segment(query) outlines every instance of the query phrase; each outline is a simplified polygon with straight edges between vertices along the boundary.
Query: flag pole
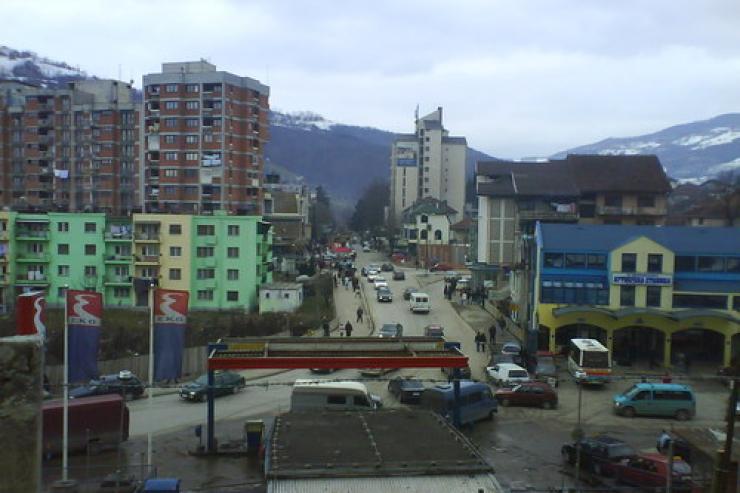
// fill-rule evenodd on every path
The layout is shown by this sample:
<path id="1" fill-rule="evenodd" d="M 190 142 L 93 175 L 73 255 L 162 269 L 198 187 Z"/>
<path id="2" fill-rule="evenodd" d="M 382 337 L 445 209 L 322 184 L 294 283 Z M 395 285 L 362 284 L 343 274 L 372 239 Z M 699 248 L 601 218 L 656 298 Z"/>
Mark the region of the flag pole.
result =
<path id="1" fill-rule="evenodd" d="M 63 440 L 62 453 L 63 481 L 68 481 L 68 449 L 69 433 L 68 429 L 69 411 L 68 401 L 69 399 L 69 369 L 68 358 L 69 354 L 68 329 L 68 292 L 69 286 L 65 284 L 64 313 L 64 333 L 63 335 L 64 343 L 63 387 Z"/>
<path id="2" fill-rule="evenodd" d="M 149 287 L 149 305 L 150 309 L 149 340 L 149 357 L 148 374 L 149 374 L 147 407 L 150 415 L 151 415 L 154 380 L 154 289 L 155 285 L 154 282 L 150 282 Z M 153 464 L 152 461 L 152 432 L 150 427 L 147 437 L 147 454 L 148 474 L 151 474 Z"/>

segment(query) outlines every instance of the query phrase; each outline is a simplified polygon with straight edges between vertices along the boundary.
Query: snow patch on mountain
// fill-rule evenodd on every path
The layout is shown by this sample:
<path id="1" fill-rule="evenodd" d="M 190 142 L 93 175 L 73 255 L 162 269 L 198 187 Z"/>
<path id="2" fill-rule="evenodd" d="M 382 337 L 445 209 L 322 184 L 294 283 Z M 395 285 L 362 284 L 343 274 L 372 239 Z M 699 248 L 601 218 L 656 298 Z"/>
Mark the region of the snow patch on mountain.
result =
<path id="1" fill-rule="evenodd" d="M 302 129 L 307 131 L 316 130 L 330 130 L 336 123 L 325 119 L 323 116 L 309 111 L 282 112 L 276 111 L 271 112 L 271 124 L 277 126 L 290 127 Z"/>
<path id="2" fill-rule="evenodd" d="M 697 135 L 689 135 L 673 141 L 673 144 L 684 146 L 690 146 L 692 150 L 696 150 L 705 149 L 712 146 L 728 144 L 740 138 L 740 130 L 733 129 L 728 127 L 718 127 L 709 130 L 709 134 Z"/>
<path id="3" fill-rule="evenodd" d="M 27 51 L 20 51 L 4 46 L 0 46 L 0 78 L 27 81 L 37 83 L 59 83 L 54 79 L 83 79 L 88 77 L 86 72 L 65 63 L 38 56 L 35 52 Z"/>
<path id="4" fill-rule="evenodd" d="M 625 144 L 621 144 L 616 147 L 600 150 L 598 154 L 605 155 L 633 155 L 649 153 L 653 149 L 661 148 L 661 144 L 653 141 L 643 142 L 630 142 Z"/>
<path id="5" fill-rule="evenodd" d="M 740 170 L 740 158 L 733 159 L 734 160 L 727 162 L 714 165 L 708 168 L 708 171 L 713 174 L 716 174 L 729 171 Z"/>

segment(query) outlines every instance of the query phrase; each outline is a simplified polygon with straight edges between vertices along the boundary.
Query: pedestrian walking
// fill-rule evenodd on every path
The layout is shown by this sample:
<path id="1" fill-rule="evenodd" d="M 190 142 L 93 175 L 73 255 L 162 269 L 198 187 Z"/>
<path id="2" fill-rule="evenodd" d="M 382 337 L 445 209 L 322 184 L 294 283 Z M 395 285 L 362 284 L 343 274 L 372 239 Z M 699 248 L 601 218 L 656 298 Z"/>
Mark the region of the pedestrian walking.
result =
<path id="1" fill-rule="evenodd" d="M 463 291 L 461 295 L 461 305 L 465 305 L 467 302 L 467 300 L 468 296 L 466 291 Z"/>
<path id="2" fill-rule="evenodd" d="M 443 293 L 445 298 L 447 299 L 448 297 L 449 288 L 448 284 L 445 284 L 444 286 Z"/>
<path id="3" fill-rule="evenodd" d="M 490 343 L 492 347 L 495 343 L 497 328 L 497 327 L 495 323 L 489 327 L 489 333 Z"/>
<path id="4" fill-rule="evenodd" d="M 364 311 L 362 307 L 361 306 L 357 308 L 357 318 L 356 323 L 363 323 L 363 317 Z"/>
<path id="5" fill-rule="evenodd" d="M 481 352 L 481 335 L 483 335 L 479 332 L 477 332 L 474 338 L 475 343 L 477 352 Z"/>
<path id="6" fill-rule="evenodd" d="M 330 337 L 330 327 L 329 322 L 325 319 L 322 325 L 323 333 L 324 337 Z"/>
<path id="7" fill-rule="evenodd" d="M 345 325 L 345 335 L 350 338 L 353 330 L 353 328 L 349 320 L 348 320 Z"/>
<path id="8" fill-rule="evenodd" d="M 485 348 L 487 340 L 486 336 L 483 332 L 479 332 L 480 336 L 480 341 L 481 352 L 485 352 L 486 350 Z"/>

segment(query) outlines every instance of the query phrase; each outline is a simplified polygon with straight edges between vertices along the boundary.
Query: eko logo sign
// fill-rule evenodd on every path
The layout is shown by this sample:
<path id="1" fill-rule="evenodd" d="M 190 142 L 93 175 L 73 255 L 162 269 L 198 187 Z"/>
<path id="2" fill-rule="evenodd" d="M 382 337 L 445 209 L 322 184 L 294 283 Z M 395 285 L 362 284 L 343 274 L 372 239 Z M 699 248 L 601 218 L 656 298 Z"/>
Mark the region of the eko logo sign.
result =
<path id="1" fill-rule="evenodd" d="M 635 285 L 658 286 L 668 286 L 672 285 L 672 276 L 657 274 L 620 273 L 614 273 L 612 276 L 612 283 L 618 285 Z"/>

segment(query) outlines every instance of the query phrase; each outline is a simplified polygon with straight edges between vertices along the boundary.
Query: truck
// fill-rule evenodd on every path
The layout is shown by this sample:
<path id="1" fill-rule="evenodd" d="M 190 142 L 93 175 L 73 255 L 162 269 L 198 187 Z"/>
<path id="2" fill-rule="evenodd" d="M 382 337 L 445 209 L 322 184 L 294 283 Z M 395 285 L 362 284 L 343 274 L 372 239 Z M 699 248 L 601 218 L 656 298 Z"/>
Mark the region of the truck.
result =
<path id="1" fill-rule="evenodd" d="M 98 451 L 109 448 L 115 448 L 122 442 L 129 438 L 129 411 L 122 396 L 114 394 L 110 394 L 69 400 L 68 421 L 69 452 Z M 51 400 L 43 403 L 43 449 L 44 457 L 56 456 L 62 454 L 63 438 L 63 400 Z"/>

